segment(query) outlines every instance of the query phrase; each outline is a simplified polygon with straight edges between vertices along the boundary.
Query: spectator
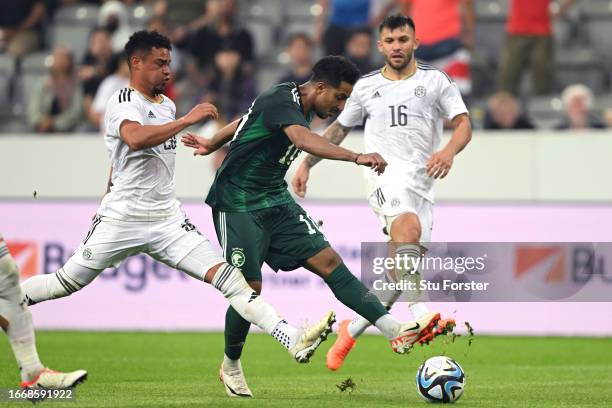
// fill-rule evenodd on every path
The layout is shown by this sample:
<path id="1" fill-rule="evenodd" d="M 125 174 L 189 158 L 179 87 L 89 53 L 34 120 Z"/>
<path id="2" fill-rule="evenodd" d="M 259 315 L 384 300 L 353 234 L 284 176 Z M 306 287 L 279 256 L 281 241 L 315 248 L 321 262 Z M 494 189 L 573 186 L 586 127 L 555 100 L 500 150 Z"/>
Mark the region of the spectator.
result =
<path id="1" fill-rule="evenodd" d="M 128 9 L 124 3 L 116 0 L 112 0 L 104 3 L 99 12 L 98 19 L 98 25 L 106 29 L 111 34 L 112 40 L 112 44 L 114 52 L 118 53 L 122 51 L 129 38 L 135 29 L 130 26 Z"/>
<path id="2" fill-rule="evenodd" d="M 315 24 L 315 43 L 323 45 L 325 54 L 330 55 L 343 55 L 345 52 L 345 46 L 352 32 L 357 29 L 370 26 L 370 12 L 371 4 L 370 0 L 318 0 L 318 4 L 321 6 L 322 12 L 316 17 Z"/>
<path id="3" fill-rule="evenodd" d="M 256 95 L 255 83 L 248 71 L 244 69 L 241 63 L 241 56 L 240 51 L 232 48 L 226 48 L 217 52 L 214 59 L 215 61 L 213 74 L 212 78 L 200 95 L 198 103 L 207 102 L 214 104 L 218 109 L 221 122 L 228 123 L 241 116 L 246 112 Z"/>
<path id="4" fill-rule="evenodd" d="M 535 127 L 525 113 L 521 111 L 518 101 L 513 95 L 507 92 L 502 91 L 490 96 L 484 121 L 484 129 L 493 130 L 506 130 L 529 129 L 534 129 Z"/>
<path id="5" fill-rule="evenodd" d="M 113 57 L 111 38 L 108 32 L 102 28 L 95 28 L 90 35 L 88 50 L 84 57 L 81 65 L 78 71 L 78 75 L 83 85 L 84 103 L 85 112 L 89 112 L 93 99 L 98 88 L 103 79 L 111 73 L 111 61 Z"/>
<path id="6" fill-rule="evenodd" d="M 69 50 L 59 46 L 52 52 L 52 63 L 49 69 L 49 76 L 43 80 L 30 96 L 28 110 L 28 122 L 32 129 L 38 132 L 65 132 L 70 131 L 76 127 L 82 118 L 82 103 L 83 99 L 82 86 L 74 72 L 73 56 Z"/>
<path id="7" fill-rule="evenodd" d="M 251 34 L 246 30 L 237 26 L 236 21 L 237 6 L 235 0 L 207 0 L 207 15 L 208 23 L 196 31 L 191 37 L 188 42 L 188 50 L 197 60 L 201 67 L 214 65 L 215 56 L 219 50 L 223 49 L 232 48 L 238 52 L 244 64 L 246 69 L 251 69 L 254 57 L 253 52 L 254 47 Z"/>
<path id="8" fill-rule="evenodd" d="M 41 0 L 0 0 L 0 52 L 6 51 L 14 57 L 19 58 L 39 48 L 40 44 L 40 33 L 41 27 L 45 14 L 45 3 Z"/>
<path id="9" fill-rule="evenodd" d="M 475 22 L 473 0 L 398 0 L 402 13 L 412 17 L 417 23 L 417 30 L 416 34 L 420 41 L 419 47 L 415 53 L 415 57 L 436 67 L 443 70 L 454 79 L 463 95 L 467 95 L 471 92 L 470 53 L 474 45 L 474 26 Z"/>
<path id="10" fill-rule="evenodd" d="M 345 56 L 353 62 L 358 68 L 362 74 L 366 74 L 372 71 L 376 68 L 371 58 L 372 38 L 372 34 L 371 30 L 367 28 L 363 28 L 355 31 L 351 34 L 347 43 Z"/>
<path id="11" fill-rule="evenodd" d="M 112 74 L 104 79 L 100 85 L 96 93 L 90 109 L 86 112 L 87 118 L 95 127 L 103 131 L 102 125 L 102 121 L 106 107 L 107 102 L 115 91 L 125 88 L 129 86 L 129 68 L 125 54 L 122 53 L 115 56 L 111 64 Z"/>
<path id="12" fill-rule="evenodd" d="M 562 122 L 554 128 L 562 130 L 602 129 L 606 128 L 605 123 L 594 115 L 592 111 L 594 100 L 594 96 L 591 90 L 586 86 L 582 84 L 576 84 L 566 87 L 561 96 L 563 106 L 565 113 L 565 117 Z"/>
<path id="13" fill-rule="evenodd" d="M 312 58 L 313 50 L 313 44 L 311 38 L 307 35 L 303 33 L 296 33 L 290 37 L 286 52 L 289 57 L 291 67 L 278 82 L 280 83 L 289 82 L 294 82 L 298 84 L 302 84 L 308 81 L 311 76 L 311 71 L 313 64 Z"/>
<path id="14" fill-rule="evenodd" d="M 507 35 L 505 43 L 502 49 L 499 64 L 498 88 L 518 95 L 521 78 L 525 68 L 530 68 L 532 72 L 532 89 L 534 94 L 547 94 L 551 92 L 554 76 L 553 65 L 554 61 L 551 23 L 550 0 L 512 0 L 507 23 Z M 556 16 L 563 15 L 575 0 L 564 0 Z"/>

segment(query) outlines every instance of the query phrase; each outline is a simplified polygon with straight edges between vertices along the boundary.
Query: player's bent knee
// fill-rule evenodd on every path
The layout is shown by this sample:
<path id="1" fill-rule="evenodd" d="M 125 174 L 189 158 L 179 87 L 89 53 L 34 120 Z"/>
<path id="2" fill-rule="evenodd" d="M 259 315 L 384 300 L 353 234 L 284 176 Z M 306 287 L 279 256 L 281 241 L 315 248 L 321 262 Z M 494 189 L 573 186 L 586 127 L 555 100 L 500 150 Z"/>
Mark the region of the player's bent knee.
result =
<path id="1" fill-rule="evenodd" d="M 391 237 L 394 242 L 415 243 L 415 244 L 420 242 L 421 234 L 421 226 L 420 221 L 417 215 L 413 213 L 405 213 L 394 220 L 391 226 Z"/>

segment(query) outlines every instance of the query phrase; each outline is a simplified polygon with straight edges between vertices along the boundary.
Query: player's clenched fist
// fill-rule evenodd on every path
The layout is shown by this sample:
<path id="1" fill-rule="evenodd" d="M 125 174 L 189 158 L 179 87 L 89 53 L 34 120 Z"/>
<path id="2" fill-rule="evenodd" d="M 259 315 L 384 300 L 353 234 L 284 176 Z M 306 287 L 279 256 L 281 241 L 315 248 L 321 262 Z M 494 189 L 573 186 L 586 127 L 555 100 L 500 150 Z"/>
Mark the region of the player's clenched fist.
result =
<path id="1" fill-rule="evenodd" d="M 366 154 L 359 154 L 355 162 L 359 165 L 368 166 L 372 169 L 378 174 L 382 174 L 385 170 L 387 163 L 380 154 L 376 153 L 370 153 Z"/>
<path id="2" fill-rule="evenodd" d="M 182 118 L 190 125 L 195 124 L 207 118 L 218 119 L 218 113 L 217 108 L 213 105 L 209 103 L 202 103 L 197 105 L 189 112 Z"/>

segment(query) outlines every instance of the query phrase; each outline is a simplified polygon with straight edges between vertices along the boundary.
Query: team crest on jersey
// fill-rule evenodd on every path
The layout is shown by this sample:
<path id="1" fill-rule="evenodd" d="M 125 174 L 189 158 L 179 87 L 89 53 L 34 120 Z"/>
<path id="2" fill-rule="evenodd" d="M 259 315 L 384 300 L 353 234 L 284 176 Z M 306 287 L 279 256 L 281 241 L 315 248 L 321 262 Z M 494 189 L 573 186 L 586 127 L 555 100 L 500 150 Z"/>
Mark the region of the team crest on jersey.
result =
<path id="1" fill-rule="evenodd" d="M 423 86 L 420 85 L 416 87 L 414 92 L 416 97 L 421 98 L 425 96 L 426 94 L 426 88 Z"/>
<path id="2" fill-rule="evenodd" d="M 234 248 L 232 251 L 231 258 L 231 262 L 234 266 L 238 268 L 242 267 L 245 263 L 246 259 L 243 249 L 239 248 Z"/>
<path id="3" fill-rule="evenodd" d="M 391 201 L 391 205 L 392 207 L 396 207 L 400 205 L 400 199 L 398 198 L 393 198 Z"/>
<path id="4" fill-rule="evenodd" d="M 92 250 L 89 248 L 85 248 L 82 253 L 83 258 L 87 260 L 90 260 L 92 257 Z"/>

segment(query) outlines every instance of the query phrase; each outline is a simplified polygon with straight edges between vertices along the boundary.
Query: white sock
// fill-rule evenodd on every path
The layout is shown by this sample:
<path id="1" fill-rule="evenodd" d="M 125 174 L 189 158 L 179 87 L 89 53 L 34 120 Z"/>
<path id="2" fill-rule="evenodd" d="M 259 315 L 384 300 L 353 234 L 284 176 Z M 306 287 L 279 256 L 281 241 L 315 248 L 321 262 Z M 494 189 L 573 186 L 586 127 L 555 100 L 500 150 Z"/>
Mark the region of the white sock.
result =
<path id="1" fill-rule="evenodd" d="M 400 332 L 401 323 L 392 316 L 390 314 L 386 314 L 375 321 L 374 325 L 390 340 L 392 340 L 398 337 Z"/>
<path id="2" fill-rule="evenodd" d="M 66 273 L 65 266 L 52 274 L 46 274 L 34 276 L 28 279 L 21 284 L 21 289 L 24 295 L 24 299 L 28 305 L 33 305 L 48 300 L 64 297 L 69 295 L 81 289 L 85 286 L 77 282 Z"/>
<path id="3" fill-rule="evenodd" d="M 408 306 L 414 318 L 414 320 L 417 320 L 429 313 L 429 310 L 425 304 L 421 302 L 416 302 L 414 303 L 409 303 L 409 305 Z"/>
<path id="4" fill-rule="evenodd" d="M 19 285 L 19 273 L 18 268 L 11 256 L 6 254 L 0 258 L 0 314 L 8 323 L 6 330 L 7 335 L 19 367 L 21 378 L 24 382 L 33 380 L 44 368 L 39 358 L 36 348 L 34 331 L 30 312 L 26 305 L 21 301 L 22 295 Z"/>
<path id="5" fill-rule="evenodd" d="M 224 371 L 231 371 L 238 370 L 242 371 L 242 369 L 240 359 L 234 360 L 231 359 L 226 355 L 224 353 L 223 366 Z"/>
<path id="6" fill-rule="evenodd" d="M 300 334 L 298 329 L 290 325 L 284 320 L 279 322 L 272 333 L 273 337 L 286 348 L 289 350 L 296 345 L 299 339 Z"/>
<path id="7" fill-rule="evenodd" d="M 254 324 L 269 334 L 272 334 L 278 323 L 283 320 L 278 314 L 273 307 L 266 302 L 249 286 L 240 270 L 228 264 L 223 264 L 217 271 L 211 283 L 217 289 L 226 297 L 237 312 L 245 319 Z"/>

